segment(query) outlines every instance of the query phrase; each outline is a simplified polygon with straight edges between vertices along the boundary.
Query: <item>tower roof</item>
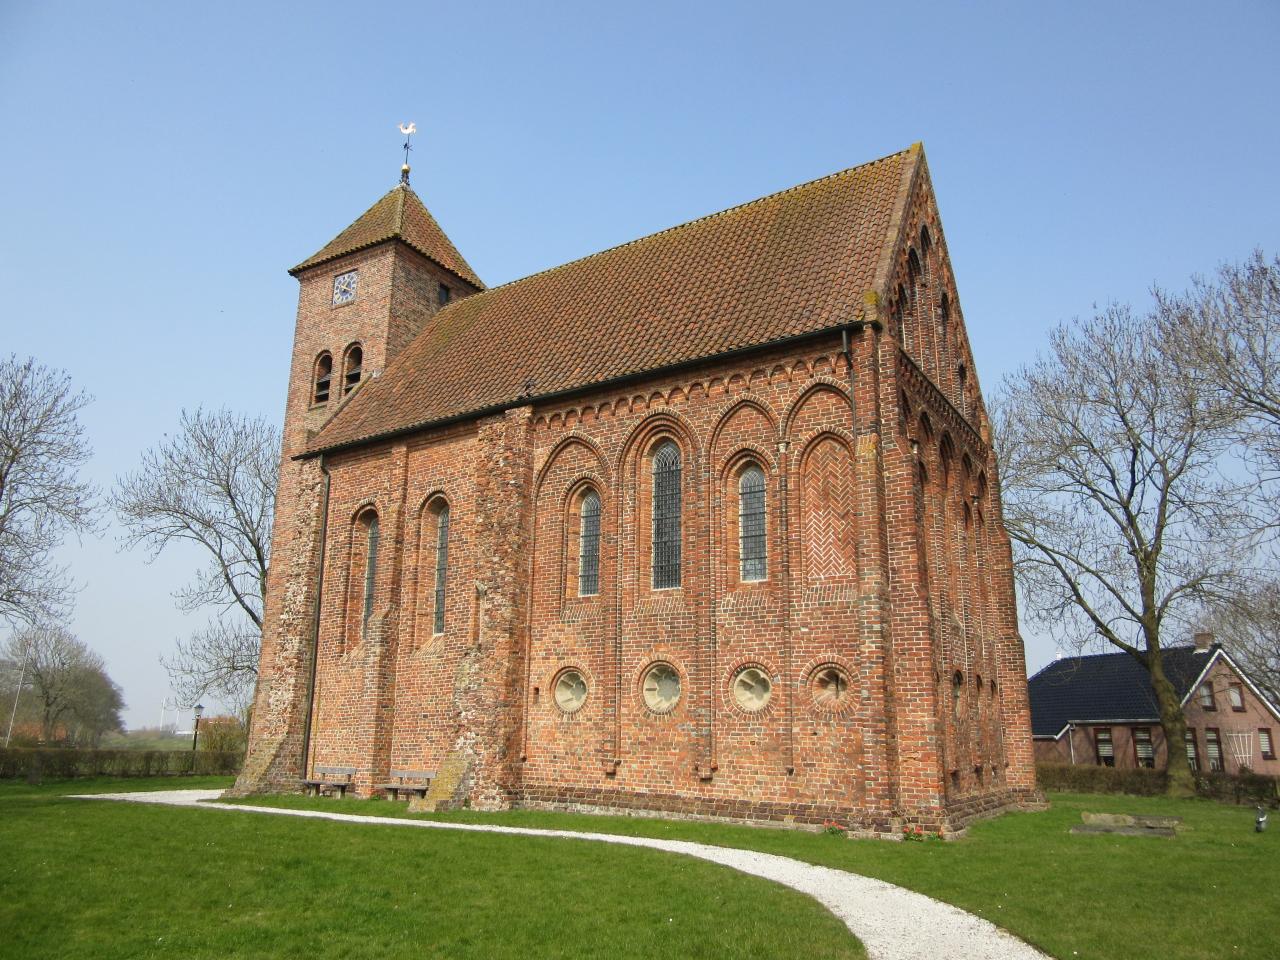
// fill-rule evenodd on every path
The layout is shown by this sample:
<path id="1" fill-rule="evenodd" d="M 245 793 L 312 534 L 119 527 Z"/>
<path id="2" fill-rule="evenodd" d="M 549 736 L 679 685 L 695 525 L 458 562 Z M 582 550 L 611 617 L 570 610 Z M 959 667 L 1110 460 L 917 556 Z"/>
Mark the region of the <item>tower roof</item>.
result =
<path id="1" fill-rule="evenodd" d="M 861 317 L 865 293 L 881 288 L 911 190 L 923 168 L 923 149 L 918 144 L 907 150 L 695 220 L 483 292 L 454 300 L 323 428 L 309 447 L 311 453 L 352 445 L 679 365 L 840 328 Z"/>
<path id="2" fill-rule="evenodd" d="M 485 289 L 484 285 L 454 246 L 416 194 L 406 183 L 401 183 L 388 192 L 349 226 L 319 251 L 289 271 L 293 275 L 336 258 L 394 239 L 398 239 L 479 290 Z"/>

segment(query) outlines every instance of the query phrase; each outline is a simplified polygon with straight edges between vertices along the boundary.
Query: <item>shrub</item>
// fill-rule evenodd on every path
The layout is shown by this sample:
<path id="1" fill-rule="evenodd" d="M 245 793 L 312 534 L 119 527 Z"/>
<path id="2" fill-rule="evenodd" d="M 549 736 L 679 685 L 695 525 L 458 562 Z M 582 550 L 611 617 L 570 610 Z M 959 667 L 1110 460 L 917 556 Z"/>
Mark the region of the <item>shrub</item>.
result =
<path id="1" fill-rule="evenodd" d="M 1086 764 L 1037 763 L 1036 768 L 1038 782 L 1041 789 L 1071 792 L 1096 793 L 1113 793 L 1149 796 L 1163 794 L 1166 788 L 1166 777 L 1164 772 L 1142 768 L 1117 768 Z"/>
<path id="2" fill-rule="evenodd" d="M 128 778 L 135 777 L 169 776 L 192 773 L 210 775 L 238 773 L 243 753 L 203 751 L 195 754 L 188 750 L 98 750 L 67 748 L 0 748 L 0 779 L 71 779 L 79 777 L 107 776 Z"/>
<path id="3" fill-rule="evenodd" d="M 1040 789 L 1082 793 L 1114 793 L 1146 796 L 1163 794 L 1166 788 L 1165 772 L 1141 768 L 1113 768 L 1087 764 L 1076 765 L 1041 762 L 1035 766 Z M 1280 806 L 1280 778 L 1256 773 L 1244 768 L 1237 775 L 1220 772 L 1202 773 L 1195 778 L 1197 793 L 1206 798 L 1237 803 L 1268 804 L 1274 807 Z"/>

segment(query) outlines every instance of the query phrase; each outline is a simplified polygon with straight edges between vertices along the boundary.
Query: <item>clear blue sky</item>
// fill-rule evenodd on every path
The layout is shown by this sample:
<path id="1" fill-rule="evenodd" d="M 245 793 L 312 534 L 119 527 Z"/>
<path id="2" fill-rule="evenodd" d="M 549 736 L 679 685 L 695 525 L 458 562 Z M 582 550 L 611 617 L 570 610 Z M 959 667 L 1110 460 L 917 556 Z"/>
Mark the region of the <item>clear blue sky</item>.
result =
<path id="1" fill-rule="evenodd" d="M 1280 6 L 1273 2 L 1125 3 L 560 4 L 547 13 L 539 3 L 81 4 L 0 2 L 0 282 L 0 347 L 65 369 L 97 399 L 84 417 L 95 452 L 90 474 L 105 487 L 177 421 L 180 408 L 206 403 L 281 417 L 297 292 L 285 270 L 321 246 L 397 181 L 401 120 L 418 122 L 413 185 L 484 280 L 493 285 L 899 149 L 924 140 L 982 381 L 987 390 L 1042 346 L 1046 328 L 1106 300 L 1142 300 L 1152 282 L 1174 287 L 1258 246 L 1280 252 L 1275 50 L 1280 42 Z M 199 560 L 181 552 L 148 567 L 140 554 L 119 554 L 111 533 L 63 552 L 84 585 L 73 626 L 103 656 L 127 695 L 129 724 L 155 723 L 168 686 L 156 658 L 194 624 L 175 612 L 170 595 Z M 1029 664 L 1042 665 L 1054 651 L 1029 637 Z"/>

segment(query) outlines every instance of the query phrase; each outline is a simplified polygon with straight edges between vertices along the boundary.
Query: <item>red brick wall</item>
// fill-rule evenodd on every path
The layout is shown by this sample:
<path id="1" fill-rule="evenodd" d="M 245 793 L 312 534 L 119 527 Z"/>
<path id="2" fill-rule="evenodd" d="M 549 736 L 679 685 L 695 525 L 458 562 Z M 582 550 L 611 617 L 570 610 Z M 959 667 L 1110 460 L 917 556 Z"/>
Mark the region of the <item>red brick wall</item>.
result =
<path id="1" fill-rule="evenodd" d="M 902 820 L 951 826 L 1032 795 L 1034 775 L 1007 539 L 1000 525 L 997 475 L 976 393 L 961 405 L 958 380 L 945 374 L 958 356 L 971 366 L 932 198 L 923 182 L 902 218 L 902 257 L 885 265 L 886 291 L 907 274 L 912 239 L 930 224 L 906 350 L 882 295 L 868 295 L 864 327 L 850 336 L 848 357 L 840 335 L 690 369 L 325 458 L 330 482 L 310 764 L 355 766 L 357 792 L 366 793 L 394 767 L 440 770 L 435 802 L 495 807 L 519 803 L 631 808 L 816 822 L 831 817 L 888 830 Z M 298 748 L 308 621 L 318 557 L 318 465 L 285 463 L 309 484 L 282 485 L 273 592 L 294 598 L 267 628 L 252 755 Z M 405 259 L 392 244 L 363 254 L 361 284 L 386 271 L 386 295 L 369 292 L 369 304 L 392 303 L 382 339 L 351 307 L 349 328 L 326 305 L 333 269 L 303 283 L 288 436 L 296 438 L 308 414 L 296 391 L 320 343 L 359 335 L 371 369 L 429 320 L 430 283 L 405 280 Z M 668 440 L 681 450 L 682 576 L 678 589 L 653 589 L 651 573 L 652 453 Z M 767 579 L 743 583 L 738 572 L 737 476 L 746 463 L 758 464 L 766 477 Z M 600 593 L 577 596 L 577 499 L 589 487 L 601 496 Z M 372 507 L 381 523 L 374 610 L 366 624 L 348 612 L 362 597 L 358 516 Z M 450 511 L 446 630 L 431 630 L 435 507 L 443 501 Z M 657 715 L 644 704 L 645 670 L 660 660 L 678 671 L 682 693 L 673 711 Z M 763 710 L 745 711 L 733 697 L 733 681 L 748 666 L 772 678 L 771 698 Z M 587 677 L 583 709 L 566 715 L 553 700 L 554 679 L 570 666 Z M 820 699 L 816 679 L 829 667 L 842 671 L 849 684 L 834 703 Z M 283 784 L 255 761 L 240 782 L 243 790 Z M 944 290 L 952 302 L 946 338 L 936 311 Z"/>

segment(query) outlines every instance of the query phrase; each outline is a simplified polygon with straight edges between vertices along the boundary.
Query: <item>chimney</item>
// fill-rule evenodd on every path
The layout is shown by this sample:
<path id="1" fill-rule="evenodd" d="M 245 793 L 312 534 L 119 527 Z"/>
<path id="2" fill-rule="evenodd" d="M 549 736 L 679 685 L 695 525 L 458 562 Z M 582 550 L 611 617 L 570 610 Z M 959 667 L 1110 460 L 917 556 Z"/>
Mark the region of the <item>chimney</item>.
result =
<path id="1" fill-rule="evenodd" d="M 1214 634 L 1211 632 L 1204 631 L 1195 633 L 1193 637 L 1195 648 L 1197 652 L 1207 652 L 1214 643 Z"/>

